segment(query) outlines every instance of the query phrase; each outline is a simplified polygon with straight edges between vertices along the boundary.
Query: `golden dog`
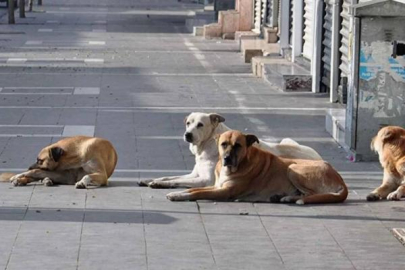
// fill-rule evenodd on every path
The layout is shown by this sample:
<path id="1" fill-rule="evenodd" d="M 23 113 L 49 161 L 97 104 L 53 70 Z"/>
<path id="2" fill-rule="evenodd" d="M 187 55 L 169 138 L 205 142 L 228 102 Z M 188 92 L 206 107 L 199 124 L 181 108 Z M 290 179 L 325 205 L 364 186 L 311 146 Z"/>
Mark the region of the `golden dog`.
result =
<path id="1" fill-rule="evenodd" d="M 378 153 L 380 163 L 384 170 L 382 185 L 377 188 L 367 196 L 367 201 L 374 201 L 387 198 L 389 200 L 400 200 L 405 193 L 405 129 L 397 126 L 388 126 L 381 129 L 378 133 L 372 140 L 371 145 L 371 149 Z"/>
<path id="2" fill-rule="evenodd" d="M 189 189 L 185 191 L 168 193 L 167 198 L 173 201 L 206 199 L 213 200 L 226 200 L 274 202 L 294 202 L 298 204 L 317 203 L 336 203 L 345 201 L 348 195 L 348 190 L 341 176 L 326 161 L 291 159 L 280 158 L 270 153 L 252 146 L 253 142 L 258 142 L 258 138 L 253 135 L 245 135 L 237 131 L 228 131 L 219 136 L 218 143 L 220 157 L 216 167 L 216 179 L 215 186 Z"/>
<path id="3" fill-rule="evenodd" d="M 117 161 L 117 154 L 112 144 L 108 141 L 100 138 L 81 136 L 76 136 L 63 139 L 55 143 L 44 148 L 39 152 L 36 163 L 30 166 L 29 171 L 12 176 L 9 174 L 2 174 L 3 181 L 7 177 L 16 186 L 25 185 L 34 181 L 42 180 L 44 185 L 63 184 L 75 184 L 76 188 L 86 188 L 90 186 L 106 186 L 108 183 L 108 179 L 114 171 Z"/>

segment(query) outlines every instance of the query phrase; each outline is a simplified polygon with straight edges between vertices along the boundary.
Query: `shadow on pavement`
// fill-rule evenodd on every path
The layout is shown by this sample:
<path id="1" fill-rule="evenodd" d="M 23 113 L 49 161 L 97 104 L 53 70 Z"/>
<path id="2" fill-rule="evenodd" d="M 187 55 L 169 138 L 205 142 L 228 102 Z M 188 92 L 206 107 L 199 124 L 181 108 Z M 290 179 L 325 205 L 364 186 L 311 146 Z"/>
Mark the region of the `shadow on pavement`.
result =
<path id="1" fill-rule="evenodd" d="M 28 221 L 61 222 L 83 222 L 106 223 L 138 223 L 161 224 L 163 225 L 173 223 L 176 219 L 166 214 L 153 211 L 153 212 L 137 210 L 94 209 L 72 209 L 60 208 L 62 209 L 52 208 L 30 208 L 27 212 L 25 208 L 17 207 L 5 207 L 0 209 L 0 221 L 6 221 L 21 220 Z"/>

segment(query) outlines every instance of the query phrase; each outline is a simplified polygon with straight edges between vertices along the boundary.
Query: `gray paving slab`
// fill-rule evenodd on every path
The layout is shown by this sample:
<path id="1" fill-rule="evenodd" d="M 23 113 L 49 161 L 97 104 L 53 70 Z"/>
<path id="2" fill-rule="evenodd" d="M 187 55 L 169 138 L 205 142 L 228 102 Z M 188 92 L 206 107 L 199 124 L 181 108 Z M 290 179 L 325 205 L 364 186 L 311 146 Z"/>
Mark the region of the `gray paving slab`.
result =
<path id="1" fill-rule="evenodd" d="M 25 20 L 17 18 L 17 24 L 12 26 L 4 24 L 6 17 L 1 18 L 1 31 L 14 33 L 1 35 L 8 42 L 0 42 L 0 121 L 0 171 L 16 171 L 26 168 L 33 162 L 41 148 L 62 138 L 65 126 L 94 127 L 94 135 L 110 139 L 119 154 L 117 168 L 107 188 L 77 190 L 72 186 L 46 187 L 40 184 L 31 184 L 25 187 L 14 187 L 6 183 L 0 183 L 0 264 L 0 269 L 289 269 L 401 269 L 405 267 L 404 248 L 389 230 L 404 226 L 405 218 L 401 202 L 366 203 L 365 196 L 381 182 L 382 173 L 378 162 L 353 163 L 324 130 L 325 109 L 335 107 L 325 94 L 299 93 L 282 93 L 250 74 L 250 65 L 244 64 L 235 41 L 207 40 L 192 36 L 184 30 L 185 16 L 168 13 L 199 10 L 202 6 L 190 0 L 139 0 L 101 1 L 91 0 L 48 0 Z M 215 202 L 210 201 L 171 203 L 164 197 L 170 190 L 156 190 L 138 187 L 136 182 L 142 179 L 187 173 L 193 168 L 194 159 L 183 139 L 185 115 L 193 111 L 218 112 L 225 116 L 227 126 L 255 134 L 266 140 L 275 142 L 285 137 L 290 137 L 317 150 L 321 155 L 341 172 L 350 189 L 349 198 L 345 204 L 296 207 L 292 205 Z M 85 95 L 73 95 L 75 89 L 100 89 Z M 85 63 L 83 59 L 105 59 L 104 63 Z M 148 17 L 138 12 L 146 10 L 156 12 Z M 28 61 L 6 61 L 10 58 L 24 58 Z M 102 45 L 89 45 L 93 41 L 106 43 Z M 53 29 L 42 33 L 40 29 Z M 47 134 L 54 131 L 60 135 Z"/>

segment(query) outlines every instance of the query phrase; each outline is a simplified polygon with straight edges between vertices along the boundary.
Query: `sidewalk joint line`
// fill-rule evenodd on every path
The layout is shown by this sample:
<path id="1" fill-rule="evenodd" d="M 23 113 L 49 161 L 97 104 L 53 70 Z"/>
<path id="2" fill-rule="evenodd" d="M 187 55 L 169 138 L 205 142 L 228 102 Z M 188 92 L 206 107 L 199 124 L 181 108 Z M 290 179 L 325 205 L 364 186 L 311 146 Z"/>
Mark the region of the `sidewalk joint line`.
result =
<path id="1" fill-rule="evenodd" d="M 87 192 L 87 188 L 85 194 L 85 199 L 83 212 L 83 216 L 81 228 L 79 240 L 79 246 L 78 248 L 76 270 L 80 269 L 79 268 L 80 255 L 82 242 L 83 233 L 85 220 L 86 215 L 87 197 L 88 193 Z"/>
<path id="2" fill-rule="evenodd" d="M 265 226 L 261 217 L 257 210 L 256 205 L 257 204 L 253 203 L 253 206 L 255 210 L 260 222 L 266 233 L 272 245 L 277 253 L 278 257 L 279 257 L 282 264 L 284 265 L 285 263 L 280 253 L 271 236 L 269 232 Z"/>
<path id="3" fill-rule="evenodd" d="M 143 228 L 144 244 L 145 251 L 146 269 L 148 270 L 149 268 L 148 252 L 148 248 L 146 236 L 146 232 L 145 215 L 144 211 L 143 198 L 141 193 L 140 196 L 141 201 L 142 217 Z"/>
<path id="4" fill-rule="evenodd" d="M 5 270 L 7 270 L 9 266 L 9 262 L 10 263 L 17 240 L 20 233 L 21 228 L 25 220 L 25 219 L 30 207 L 30 203 L 32 199 L 33 195 L 36 185 L 34 185 L 32 189 L 32 191 L 26 207 L 23 217 L 20 222 L 19 227 L 17 231 L 16 237 L 15 237 L 11 251 L 6 264 Z"/>
<path id="5" fill-rule="evenodd" d="M 197 208 L 201 223 L 204 230 L 205 235 L 210 248 L 212 258 L 215 265 L 216 269 L 218 269 L 217 263 L 215 257 L 211 242 L 207 232 L 203 217 L 203 216 L 200 210 L 200 206 L 198 202 L 199 201 L 195 201 Z"/>

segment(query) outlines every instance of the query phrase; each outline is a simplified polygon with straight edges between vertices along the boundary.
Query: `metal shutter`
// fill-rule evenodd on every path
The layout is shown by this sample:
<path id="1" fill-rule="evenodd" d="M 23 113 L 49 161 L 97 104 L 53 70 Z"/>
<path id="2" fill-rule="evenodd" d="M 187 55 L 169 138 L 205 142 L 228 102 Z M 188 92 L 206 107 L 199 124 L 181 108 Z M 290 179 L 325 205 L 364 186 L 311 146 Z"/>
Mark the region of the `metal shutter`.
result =
<path id="1" fill-rule="evenodd" d="M 339 51 L 341 52 L 341 63 L 339 67 L 341 74 L 342 77 L 348 77 L 350 72 L 349 69 L 349 40 L 350 22 L 349 7 L 351 4 L 352 0 L 344 0 L 343 2 L 341 15 L 342 19 L 341 27 L 340 31 L 341 37 L 341 46 Z"/>
<path id="2" fill-rule="evenodd" d="M 277 27 L 278 25 L 279 0 L 265 0 L 267 1 L 266 8 L 266 13 L 265 24 L 270 27 Z"/>
<path id="3" fill-rule="evenodd" d="M 304 38 L 303 52 L 303 56 L 308 59 L 310 60 L 312 59 L 313 47 L 313 36 L 314 14 L 314 1 L 312 0 L 304 0 L 304 33 L 303 40 Z"/>
<path id="4" fill-rule="evenodd" d="M 290 0 L 289 18 L 289 44 L 292 45 L 293 39 L 293 35 L 294 31 L 293 27 L 294 7 L 294 0 Z"/>
<path id="5" fill-rule="evenodd" d="M 253 29 L 255 32 L 260 33 L 261 31 L 262 25 L 263 25 L 266 14 L 266 9 L 267 1 L 265 0 L 255 0 L 254 4 L 254 29 Z"/>
<path id="6" fill-rule="evenodd" d="M 324 86 L 326 86 L 326 91 L 329 91 L 331 78 L 331 66 L 332 48 L 331 50 L 332 44 L 332 30 L 333 10 L 333 6 L 334 0 L 325 0 L 324 5 L 325 10 L 324 11 L 323 33 L 322 44 L 322 58 L 321 81 Z"/>

